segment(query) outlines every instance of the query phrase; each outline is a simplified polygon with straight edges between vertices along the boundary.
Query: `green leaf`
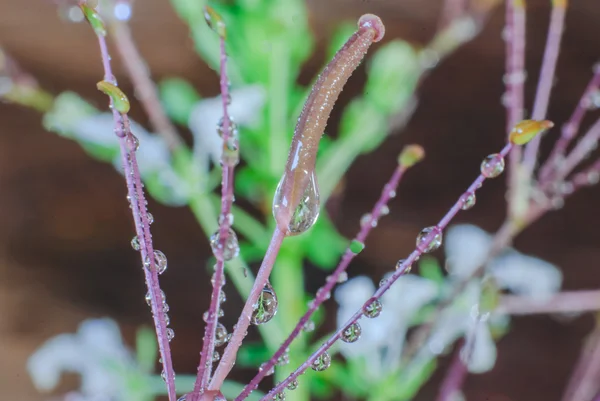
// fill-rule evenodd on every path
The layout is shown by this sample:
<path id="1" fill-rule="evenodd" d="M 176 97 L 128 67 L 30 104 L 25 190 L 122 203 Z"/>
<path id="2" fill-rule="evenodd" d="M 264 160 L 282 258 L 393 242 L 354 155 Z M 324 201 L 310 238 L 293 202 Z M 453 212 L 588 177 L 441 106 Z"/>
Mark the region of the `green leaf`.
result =
<path id="1" fill-rule="evenodd" d="M 436 258 L 430 256 L 422 256 L 419 262 L 419 269 L 420 275 L 424 278 L 428 279 L 440 285 L 444 284 L 444 275 L 440 266 Z"/>
<path id="2" fill-rule="evenodd" d="M 303 240 L 303 244 L 306 257 L 317 266 L 324 269 L 329 269 L 335 266 L 348 245 L 348 240 L 339 234 L 330 220 L 323 210 L 321 215 L 311 230 Z"/>
<path id="3" fill-rule="evenodd" d="M 195 104 L 201 100 L 200 95 L 190 83 L 183 79 L 179 78 L 169 78 L 161 81 L 158 86 L 162 104 L 168 116 L 177 123 L 183 125 L 187 125 L 192 111 Z"/>
<path id="4" fill-rule="evenodd" d="M 157 358 L 157 346 L 156 335 L 151 329 L 144 327 L 137 329 L 136 338 L 136 357 L 138 364 L 143 371 L 147 373 L 150 373 L 154 371 L 155 365 Z"/>
<path id="5" fill-rule="evenodd" d="M 232 400 L 235 398 L 243 391 L 245 385 L 229 380 L 225 380 L 221 387 L 221 391 L 227 400 L 228 399 Z M 258 390 L 254 390 L 245 400 L 254 401 L 259 401 L 265 394 Z"/>
<path id="6" fill-rule="evenodd" d="M 242 367 L 256 367 L 270 358 L 271 354 L 268 349 L 264 344 L 260 343 L 244 343 L 240 349 L 237 355 L 236 364 Z"/>

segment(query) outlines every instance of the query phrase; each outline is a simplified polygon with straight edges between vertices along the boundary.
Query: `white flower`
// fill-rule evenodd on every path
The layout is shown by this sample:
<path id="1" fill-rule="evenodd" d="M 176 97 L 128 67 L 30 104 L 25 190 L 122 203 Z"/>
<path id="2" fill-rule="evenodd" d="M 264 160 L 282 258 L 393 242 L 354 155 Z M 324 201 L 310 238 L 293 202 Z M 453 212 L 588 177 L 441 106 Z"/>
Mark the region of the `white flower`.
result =
<path id="1" fill-rule="evenodd" d="M 500 289 L 506 289 L 516 293 L 540 299 L 549 296 L 559 290 L 563 276 L 559 269 L 553 265 L 540 259 L 522 254 L 510 247 L 498 256 L 486 263 L 488 253 L 492 244 L 492 236 L 479 228 L 471 225 L 458 225 L 447 230 L 445 245 L 447 264 L 451 280 L 465 279 L 479 267 L 484 266 L 488 274 L 494 278 Z M 470 283 L 460 296 L 442 315 L 438 321 L 428 343 L 429 351 L 437 355 L 456 340 L 464 336 L 475 342 L 468 364 L 469 371 L 476 373 L 488 371 L 494 366 L 496 355 L 496 347 L 489 330 L 489 324 L 500 323 L 508 317 L 495 315 L 483 318 L 476 313 L 482 288 L 477 280 Z"/>
<path id="2" fill-rule="evenodd" d="M 362 331 L 361 338 L 355 343 L 341 343 L 340 348 L 341 352 L 348 358 L 363 357 L 367 363 L 366 373 L 374 378 L 381 377 L 382 373 L 391 372 L 398 367 L 407 331 L 411 321 L 423 306 L 430 302 L 438 295 L 439 289 L 437 285 L 429 280 L 415 275 L 406 275 L 400 277 L 388 291 L 382 297 L 383 310 L 380 316 L 374 319 L 361 319 L 360 323 Z M 337 316 L 337 323 L 339 329 L 356 311 L 361 309 L 363 304 L 375 291 L 375 286 L 369 278 L 364 276 L 359 276 L 340 286 L 335 292 L 335 298 L 339 305 Z"/>
<path id="3" fill-rule="evenodd" d="M 37 390 L 48 391 L 56 387 L 62 374 L 66 372 L 78 373 L 81 377 L 81 387 L 78 393 L 72 393 L 72 399 L 90 400 L 109 400 L 120 399 L 120 395 L 124 394 L 126 385 L 123 371 L 135 368 L 135 361 L 129 350 L 124 346 L 119 329 L 116 323 L 109 319 L 95 319 L 82 322 L 76 334 L 61 334 L 49 340 L 30 357 L 27 363 L 27 369 Z"/>
<path id="4" fill-rule="evenodd" d="M 217 127 L 219 121 L 223 116 L 223 109 L 221 96 L 201 100 L 194 107 L 190 116 L 188 125 L 194 136 L 194 154 L 197 161 L 204 165 L 200 166 L 206 171 L 209 158 L 214 164 L 218 164 L 221 158 L 222 148 L 222 140 L 218 134 Z M 255 125 L 259 120 L 260 114 L 266 98 L 264 89 L 258 85 L 252 85 L 233 90 L 231 94 L 231 103 L 228 108 L 229 114 L 236 124 L 250 126 Z"/>

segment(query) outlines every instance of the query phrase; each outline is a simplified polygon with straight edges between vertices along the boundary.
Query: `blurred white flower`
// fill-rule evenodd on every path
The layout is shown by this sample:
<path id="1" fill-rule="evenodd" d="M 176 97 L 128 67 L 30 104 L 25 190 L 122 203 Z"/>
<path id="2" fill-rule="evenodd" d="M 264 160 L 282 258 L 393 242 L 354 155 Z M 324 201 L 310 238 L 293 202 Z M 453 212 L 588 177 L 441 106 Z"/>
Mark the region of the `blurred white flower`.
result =
<path id="1" fill-rule="evenodd" d="M 218 165 L 221 158 L 222 148 L 222 140 L 218 134 L 217 127 L 219 121 L 223 116 L 223 109 L 221 96 L 201 100 L 194 107 L 191 113 L 188 125 L 194 136 L 194 155 L 197 162 L 201 163 L 202 169 L 207 170 L 209 160 Z M 261 111 L 266 99 L 265 91 L 261 85 L 252 85 L 233 90 L 231 94 L 231 103 L 228 108 L 228 113 L 238 126 L 254 126 L 259 120 Z"/>
<path id="2" fill-rule="evenodd" d="M 79 392 L 70 393 L 66 399 L 70 400 L 93 401 L 105 401 L 121 399 L 126 392 L 126 385 L 124 372 L 135 368 L 135 360 L 130 351 L 124 346 L 118 326 L 114 321 L 106 318 L 87 320 L 81 323 L 76 334 L 61 334 L 49 340 L 30 357 L 27 363 L 27 369 L 36 388 L 41 391 L 49 391 L 57 386 L 61 375 L 66 372 L 77 373 L 81 376 L 81 386 Z"/>
<path id="3" fill-rule="evenodd" d="M 362 331 L 361 338 L 355 343 L 340 343 L 340 350 L 348 358 L 364 358 L 367 364 L 366 374 L 374 378 L 382 377 L 382 373 L 391 372 L 398 367 L 407 331 L 411 321 L 423 306 L 430 302 L 438 295 L 439 289 L 437 284 L 427 279 L 413 275 L 406 275 L 399 278 L 389 290 L 382 297 L 383 310 L 380 316 L 375 319 L 362 319 L 360 323 Z M 359 276 L 340 286 L 335 292 L 335 298 L 339 305 L 337 316 L 337 327 L 342 327 L 353 314 L 362 307 L 363 303 L 375 292 L 375 286 L 367 276 Z"/>
<path id="4" fill-rule="evenodd" d="M 492 276 L 500 289 L 506 289 L 518 294 L 542 299 L 551 295 L 559 290 L 562 280 L 562 274 L 557 267 L 540 259 L 522 254 L 511 248 L 504 251 L 497 257 L 486 263 L 487 256 L 492 244 L 492 236 L 478 227 L 471 225 L 456 225 L 447 230 L 445 244 L 447 263 L 451 281 L 465 279 L 480 266 L 484 266 L 488 275 Z M 489 330 L 489 324 L 500 324 L 508 319 L 506 316 L 493 315 L 482 317 L 477 314 L 480 299 L 481 287 L 480 279 L 471 282 L 457 300 L 445 311 L 437 322 L 427 345 L 432 354 L 439 354 L 452 343 L 463 336 L 473 336 L 474 346 L 468 365 L 469 371 L 476 373 L 488 371 L 494 366 L 496 357 L 496 347 Z"/>

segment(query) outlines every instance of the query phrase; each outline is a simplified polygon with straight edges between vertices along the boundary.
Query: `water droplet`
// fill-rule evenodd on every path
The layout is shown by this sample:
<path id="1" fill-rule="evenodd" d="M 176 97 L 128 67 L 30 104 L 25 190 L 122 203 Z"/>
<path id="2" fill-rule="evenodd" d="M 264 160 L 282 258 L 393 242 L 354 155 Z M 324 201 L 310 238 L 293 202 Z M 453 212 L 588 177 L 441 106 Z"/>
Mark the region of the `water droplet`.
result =
<path id="1" fill-rule="evenodd" d="M 363 315 L 369 318 L 374 318 L 378 317 L 381 313 L 382 309 L 382 305 L 380 301 L 377 299 L 373 300 L 373 301 L 363 308 Z"/>
<path id="2" fill-rule="evenodd" d="M 416 245 L 418 249 L 425 253 L 431 252 L 437 249 L 441 246 L 442 242 L 442 234 L 436 226 L 432 226 L 423 229 L 418 235 L 416 241 Z M 429 243 L 427 243 L 426 239 L 433 231 L 434 233 L 433 237 Z"/>
<path id="3" fill-rule="evenodd" d="M 225 242 L 224 247 L 220 240 L 220 229 L 212 235 L 210 239 L 210 243 L 213 253 L 216 257 L 220 256 L 222 249 L 222 254 L 223 260 L 228 261 L 238 256 L 239 252 L 238 238 L 235 232 L 230 228 L 229 228 L 227 237 Z"/>
<path id="4" fill-rule="evenodd" d="M 219 303 L 223 303 L 226 302 L 227 299 L 226 294 L 223 290 L 222 288 L 219 293 Z"/>
<path id="5" fill-rule="evenodd" d="M 170 325 L 170 318 L 168 314 L 166 312 L 164 315 L 165 323 L 167 326 Z"/>
<path id="6" fill-rule="evenodd" d="M 171 328 L 167 328 L 166 331 L 167 338 L 169 342 L 172 341 L 175 336 L 175 333 L 173 329 Z"/>
<path id="7" fill-rule="evenodd" d="M 315 323 L 311 320 L 309 320 L 304 324 L 303 329 L 303 331 L 307 332 L 311 332 L 314 331 L 315 327 Z"/>
<path id="8" fill-rule="evenodd" d="M 389 191 L 388 196 L 391 198 L 395 198 L 396 196 L 396 191 L 392 189 L 392 190 Z"/>
<path id="9" fill-rule="evenodd" d="M 212 360 L 214 362 L 218 362 L 220 359 L 220 355 L 218 351 L 214 351 L 213 353 Z"/>
<path id="10" fill-rule="evenodd" d="M 341 337 L 342 341 L 346 342 L 347 343 L 351 343 L 355 342 L 360 338 L 362 331 L 361 326 L 357 323 L 352 323 L 352 324 L 345 328 L 345 329 L 342 333 Z"/>
<path id="11" fill-rule="evenodd" d="M 475 205 L 476 201 L 476 197 L 474 193 L 465 193 L 461 198 L 462 205 L 461 208 L 463 210 L 468 210 L 472 208 Z"/>
<path id="12" fill-rule="evenodd" d="M 232 117 L 230 116 L 229 115 L 229 120 L 230 136 L 235 137 L 237 136 L 238 130 L 237 126 Z M 217 125 L 217 132 L 221 138 L 223 138 L 224 132 L 224 119 L 225 118 L 221 117 Z"/>
<path id="13" fill-rule="evenodd" d="M 407 259 L 400 259 L 396 264 L 395 269 L 397 270 L 401 268 L 404 263 L 405 263 Z M 405 268 L 405 272 L 404 273 L 406 274 L 410 272 L 412 268 L 412 265 L 410 265 Z"/>
<path id="14" fill-rule="evenodd" d="M 186 395 L 182 395 L 181 397 L 176 400 L 178 401 L 186 401 L 186 398 L 188 394 L 184 394 Z"/>
<path id="15" fill-rule="evenodd" d="M 372 224 L 372 215 L 369 213 L 368 213 L 361 216 L 360 221 L 360 226 L 363 227 L 368 226 L 366 225 Z"/>
<path id="16" fill-rule="evenodd" d="M 311 368 L 315 371 L 323 371 L 327 369 L 331 364 L 331 358 L 329 354 L 325 351 L 314 360 L 311 366 Z"/>
<path id="17" fill-rule="evenodd" d="M 150 225 L 154 223 L 154 216 L 152 214 L 148 212 L 147 215 L 148 224 Z"/>
<path id="18" fill-rule="evenodd" d="M 289 354 L 286 349 L 286 352 L 279 357 L 276 362 L 277 366 L 284 366 L 288 364 L 289 364 L 290 360 L 289 358 Z"/>
<path id="19" fill-rule="evenodd" d="M 139 148 L 140 145 L 139 140 L 134 134 L 130 132 L 128 136 L 127 134 L 126 141 L 127 145 L 130 152 L 136 152 Z"/>
<path id="20" fill-rule="evenodd" d="M 139 251 L 141 247 L 140 248 L 140 243 L 138 237 L 136 236 L 135 235 L 131 241 L 131 246 L 135 251 Z"/>
<path id="21" fill-rule="evenodd" d="M 480 167 L 482 175 L 487 178 L 494 178 L 499 176 L 504 171 L 505 163 L 504 158 L 499 154 L 491 154 L 486 157 L 482 162 Z"/>
<path id="22" fill-rule="evenodd" d="M 299 382 L 295 379 L 288 383 L 287 388 L 290 390 L 295 390 L 298 386 Z"/>
<path id="23" fill-rule="evenodd" d="M 587 173 L 587 177 L 586 178 L 589 185 L 594 185 L 600 182 L 600 173 L 596 171 L 591 171 Z"/>
<path id="24" fill-rule="evenodd" d="M 379 287 L 380 287 L 384 286 L 387 282 L 388 280 L 386 278 L 382 278 L 379 283 Z"/>
<path id="25" fill-rule="evenodd" d="M 387 205 L 383 205 L 380 210 L 380 216 L 384 216 L 389 214 L 390 211 L 388 206 Z"/>
<path id="26" fill-rule="evenodd" d="M 271 366 L 269 370 L 265 373 L 265 376 L 269 376 L 274 374 L 275 369 L 274 366 Z M 264 363 L 259 366 L 259 372 L 261 372 L 266 368 L 267 364 L 268 363 Z"/>
<path id="27" fill-rule="evenodd" d="M 275 395 L 273 399 L 275 400 L 273 401 L 285 401 L 286 397 L 285 398 L 285 393 L 282 391 L 276 394 Z"/>
<path id="28" fill-rule="evenodd" d="M 209 311 L 205 311 L 202 316 L 204 322 L 207 323 L 209 319 Z"/>
<path id="29" fill-rule="evenodd" d="M 275 291 L 269 282 L 267 282 L 260 295 L 257 301 L 253 306 L 253 310 L 251 318 L 251 323 L 257 325 L 263 324 L 271 320 L 275 315 L 277 313 L 278 301 Z"/>
<path id="30" fill-rule="evenodd" d="M 316 175 L 313 169 L 310 173 L 308 184 L 302 196 L 298 205 L 293 212 L 288 228 L 287 235 L 298 235 L 305 232 L 313 226 L 317 220 L 320 212 L 320 195 Z M 284 197 L 282 193 L 282 186 L 285 176 L 284 176 L 277 187 L 273 202 L 273 213 L 276 220 L 278 213 L 286 208 L 289 200 Z"/>
<path id="31" fill-rule="evenodd" d="M 219 323 L 218 322 L 216 327 L 215 342 L 215 347 L 219 347 L 225 344 L 228 340 L 228 334 L 227 330 L 223 324 Z"/>
<path id="32" fill-rule="evenodd" d="M 223 225 L 225 222 L 229 225 L 227 226 L 232 226 L 234 221 L 234 215 L 231 213 L 227 213 L 226 215 L 222 214 L 220 214 L 219 219 L 219 225 Z"/>
<path id="33" fill-rule="evenodd" d="M 164 301 L 162 305 L 163 309 L 164 314 L 165 313 L 169 312 L 170 308 L 169 305 L 165 302 Z"/>
<path id="34" fill-rule="evenodd" d="M 167 267 L 167 259 L 164 253 L 159 250 L 154 250 L 153 255 L 154 253 L 154 264 L 158 274 L 162 274 L 166 271 Z M 151 266 L 150 260 L 147 256 L 144 266 L 149 269 Z"/>
<path id="35" fill-rule="evenodd" d="M 347 272 L 344 271 L 339 274 L 337 279 L 337 283 L 343 283 L 347 281 L 348 280 L 348 276 Z"/>
<path id="36" fill-rule="evenodd" d="M 147 292 L 145 296 L 145 300 L 148 306 L 151 306 L 151 296 L 150 292 Z"/>
<path id="37" fill-rule="evenodd" d="M 161 377 L 164 382 L 168 381 L 167 380 L 167 376 L 165 370 L 162 370 L 161 373 Z"/>

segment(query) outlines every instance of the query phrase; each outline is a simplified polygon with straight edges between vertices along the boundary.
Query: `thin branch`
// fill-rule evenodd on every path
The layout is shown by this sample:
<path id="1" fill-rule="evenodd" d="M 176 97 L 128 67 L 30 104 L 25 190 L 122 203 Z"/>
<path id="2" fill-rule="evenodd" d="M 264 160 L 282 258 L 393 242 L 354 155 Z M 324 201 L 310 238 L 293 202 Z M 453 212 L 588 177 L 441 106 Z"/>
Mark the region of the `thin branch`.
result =
<path id="1" fill-rule="evenodd" d="M 547 299 L 539 300 L 526 296 L 512 295 L 506 295 L 502 297 L 499 305 L 495 312 L 501 314 L 519 315 L 542 314 L 567 313 L 580 313 L 600 310 L 600 290 L 590 290 L 586 291 L 580 291 L 560 292 Z"/>
<path id="2" fill-rule="evenodd" d="M 554 82 L 556 66 L 559 53 L 561 40 L 564 28 L 564 24 L 567 5 L 567 0 L 553 0 L 551 19 L 548 31 L 547 40 L 536 94 L 533 108 L 532 119 L 537 120 L 542 120 L 546 117 L 552 87 Z M 533 173 L 536 164 L 541 136 L 537 136 L 525 147 L 523 162 L 523 178 L 529 181 Z"/>
<path id="3" fill-rule="evenodd" d="M 144 194 L 135 152 L 137 148 L 136 140 L 130 129 L 129 119 L 125 111 L 119 111 L 114 96 L 110 96 L 110 104 L 113 114 L 115 126 L 115 132 L 118 136 L 129 199 L 136 231 L 140 246 L 140 253 L 149 294 L 154 321 L 168 394 L 170 401 L 176 401 L 175 375 L 172 365 L 165 313 L 165 302 L 159 285 L 158 274 L 151 236 L 150 227 Z M 104 81 L 116 86 L 116 80 L 112 72 L 109 55 L 104 35 L 105 31 L 104 25 L 96 11 L 85 5 L 81 5 L 85 15 L 95 31 L 98 39 L 104 71 Z M 116 88 L 120 95 L 125 96 L 122 92 Z M 126 98 L 119 98 L 128 102 Z"/>
<path id="4" fill-rule="evenodd" d="M 136 90 L 136 96 L 140 101 L 146 112 L 155 131 L 164 138 L 169 149 L 174 150 L 183 146 L 183 142 L 177 131 L 169 119 L 161 104 L 156 86 L 150 76 L 149 70 L 134 42 L 129 25 L 113 17 L 109 19 L 109 33 L 112 37 L 124 66 Z"/>
<path id="5" fill-rule="evenodd" d="M 564 401 L 590 401 L 599 390 L 600 366 L 600 327 L 596 321 L 596 326 L 586 341 L 585 345 L 582 348 L 580 355 L 565 391 L 561 400 Z"/>
<path id="6" fill-rule="evenodd" d="M 234 171 L 237 161 L 227 157 L 228 153 L 238 151 L 238 145 L 228 112 L 229 88 L 227 70 L 227 56 L 225 48 L 225 37 L 220 36 L 220 84 L 223 112 L 223 138 L 222 169 L 221 217 L 218 238 L 218 246 L 216 254 L 217 261 L 213 278 L 213 288 L 203 342 L 203 346 L 197 376 L 192 395 L 191 401 L 196 401 L 202 391 L 206 389 L 211 375 L 213 354 L 215 349 L 216 333 L 218 321 L 218 313 L 220 306 L 220 295 L 224 282 L 225 252 L 231 224 L 230 216 L 233 199 L 234 182 Z"/>

